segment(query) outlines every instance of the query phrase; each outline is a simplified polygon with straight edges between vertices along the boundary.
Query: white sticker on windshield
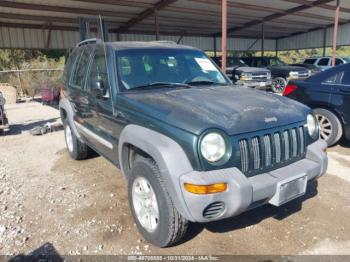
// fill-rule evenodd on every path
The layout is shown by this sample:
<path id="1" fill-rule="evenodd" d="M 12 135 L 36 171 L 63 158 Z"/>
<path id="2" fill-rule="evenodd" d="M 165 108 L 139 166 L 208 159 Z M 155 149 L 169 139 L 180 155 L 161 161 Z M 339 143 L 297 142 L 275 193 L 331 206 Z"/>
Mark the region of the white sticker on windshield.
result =
<path id="1" fill-rule="evenodd" d="M 195 58 L 195 59 L 198 64 L 202 69 L 202 70 L 209 71 L 218 71 L 217 69 L 209 59 L 205 58 Z"/>

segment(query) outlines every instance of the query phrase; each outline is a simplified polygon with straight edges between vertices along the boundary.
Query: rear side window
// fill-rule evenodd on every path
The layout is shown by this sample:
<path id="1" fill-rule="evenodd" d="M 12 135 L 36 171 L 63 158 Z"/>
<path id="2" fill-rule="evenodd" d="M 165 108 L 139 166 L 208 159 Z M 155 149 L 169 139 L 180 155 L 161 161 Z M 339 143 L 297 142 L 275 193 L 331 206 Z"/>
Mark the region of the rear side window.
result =
<path id="1" fill-rule="evenodd" d="M 331 59 L 327 58 L 323 58 L 319 60 L 318 65 L 321 66 L 328 66 L 329 64 L 329 60 Z"/>
<path id="2" fill-rule="evenodd" d="M 317 59 L 307 59 L 303 62 L 306 64 L 315 64 L 315 63 Z"/>
<path id="3" fill-rule="evenodd" d="M 340 65 L 344 63 L 341 59 L 337 58 L 336 57 L 335 65 Z"/>
<path id="4" fill-rule="evenodd" d="M 81 51 L 80 55 L 77 60 L 74 67 L 74 71 L 70 82 L 71 85 L 76 88 L 83 89 L 85 82 L 86 73 L 87 71 L 92 49 L 91 47 L 87 46 Z"/>

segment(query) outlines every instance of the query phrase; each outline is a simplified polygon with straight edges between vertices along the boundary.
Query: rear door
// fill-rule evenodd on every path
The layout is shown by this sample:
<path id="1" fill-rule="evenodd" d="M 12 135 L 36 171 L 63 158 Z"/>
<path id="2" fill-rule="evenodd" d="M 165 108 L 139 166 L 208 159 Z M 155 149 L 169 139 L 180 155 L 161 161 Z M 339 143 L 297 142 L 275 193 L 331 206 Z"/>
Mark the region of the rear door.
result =
<path id="1" fill-rule="evenodd" d="M 343 70 L 342 69 L 339 73 L 339 81 L 334 85 L 331 96 L 331 101 L 330 106 L 340 115 L 341 115 L 345 123 L 350 123 L 350 66 L 342 66 Z M 345 127 L 348 128 L 349 130 L 349 127 Z"/>
<path id="2" fill-rule="evenodd" d="M 72 73 L 69 80 L 69 91 L 73 108 L 75 111 L 75 121 L 83 125 L 84 125 L 85 120 L 91 116 L 91 113 L 89 109 L 88 100 L 88 95 L 85 88 L 86 80 L 86 75 L 92 52 L 93 52 L 93 46 L 87 45 L 88 46 L 81 47 L 77 55 L 78 56 L 74 63 Z"/>

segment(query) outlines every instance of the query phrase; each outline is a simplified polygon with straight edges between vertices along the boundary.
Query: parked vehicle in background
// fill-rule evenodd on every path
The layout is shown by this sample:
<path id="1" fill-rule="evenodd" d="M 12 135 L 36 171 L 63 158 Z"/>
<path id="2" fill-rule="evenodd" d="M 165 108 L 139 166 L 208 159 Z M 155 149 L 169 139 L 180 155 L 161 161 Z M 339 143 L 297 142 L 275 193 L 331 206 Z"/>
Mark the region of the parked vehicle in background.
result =
<path id="1" fill-rule="evenodd" d="M 311 64 L 305 64 L 301 63 L 299 64 L 290 64 L 290 66 L 296 66 L 303 67 L 309 70 L 310 70 L 311 75 L 314 75 L 322 71 L 321 68 L 318 67 L 318 66 Z"/>
<path id="2" fill-rule="evenodd" d="M 315 65 L 321 68 L 323 71 L 332 67 L 332 57 L 330 56 L 326 56 L 328 57 L 314 57 L 305 59 L 303 63 L 306 64 L 310 64 Z M 347 63 L 347 60 L 343 58 L 337 57 L 335 63 L 336 66 L 341 65 Z"/>
<path id="3" fill-rule="evenodd" d="M 261 89 L 267 89 L 271 88 L 272 83 L 270 70 L 263 68 L 259 68 L 251 67 L 244 63 L 244 61 L 239 58 L 233 57 L 227 57 L 227 62 L 226 75 L 231 79 L 233 83 L 246 87 Z M 221 68 L 221 57 L 212 57 L 213 61 Z"/>
<path id="4" fill-rule="evenodd" d="M 322 72 L 303 81 L 293 81 L 287 86 L 283 95 L 298 101 L 312 108 L 318 120 L 320 128 L 320 137 L 325 140 L 329 146 L 336 144 L 344 135 L 346 139 L 350 139 L 350 64 L 345 64 Z"/>
<path id="5" fill-rule="evenodd" d="M 41 91 L 41 95 L 42 103 L 45 104 L 49 104 L 58 103 L 59 101 L 59 96 L 60 94 L 59 89 L 55 88 L 43 88 Z"/>
<path id="6" fill-rule="evenodd" d="M 6 132 L 4 131 L 9 128 L 8 120 L 7 115 L 5 111 L 4 104 L 5 106 L 6 101 L 4 97 L 3 96 L 2 92 L 0 92 L 0 135 L 2 135 Z"/>
<path id="7" fill-rule="evenodd" d="M 304 79 L 310 76 L 310 71 L 302 67 L 296 66 L 290 66 L 282 61 L 276 57 L 242 57 L 241 59 L 250 66 L 255 67 L 262 68 L 266 68 L 270 70 L 272 75 L 272 88 L 273 92 L 278 93 L 282 93 L 286 86 L 289 81 L 295 79 Z"/>
<path id="8" fill-rule="evenodd" d="M 64 87 L 59 109 L 64 126 L 67 149 L 72 159 L 86 159 L 91 148 L 121 169 L 128 181 L 128 196 L 130 208 L 137 227 L 146 240 L 157 246 L 165 247 L 180 241 L 184 237 L 190 221 L 203 223 L 235 216 L 245 211 L 267 203 L 278 206 L 306 194 L 308 181 L 316 179 L 326 172 L 327 162 L 326 143 L 320 139 L 316 118 L 308 107 L 289 99 L 267 93 L 256 94 L 252 89 L 234 87 L 230 81 L 203 51 L 174 43 L 144 42 L 125 42 L 103 43 L 97 40 L 88 40 L 79 44 L 66 63 L 62 81 Z"/>

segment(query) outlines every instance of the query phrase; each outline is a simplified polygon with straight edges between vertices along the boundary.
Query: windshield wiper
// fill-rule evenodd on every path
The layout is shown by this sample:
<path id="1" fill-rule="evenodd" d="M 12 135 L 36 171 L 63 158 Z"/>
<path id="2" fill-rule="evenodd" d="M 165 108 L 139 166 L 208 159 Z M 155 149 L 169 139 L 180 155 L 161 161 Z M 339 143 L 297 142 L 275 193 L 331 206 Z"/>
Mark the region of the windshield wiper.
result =
<path id="1" fill-rule="evenodd" d="M 226 83 L 222 83 L 211 81 L 205 80 L 201 80 L 203 81 L 196 81 L 186 82 L 186 84 L 191 85 L 227 85 Z"/>
<path id="2" fill-rule="evenodd" d="M 131 88 L 134 89 L 144 89 L 159 88 L 164 88 L 162 87 L 169 88 L 177 87 L 186 88 L 191 88 L 189 87 L 191 86 L 186 83 L 180 83 L 162 82 L 153 82 L 155 83 L 150 83 L 143 85 Z"/>

